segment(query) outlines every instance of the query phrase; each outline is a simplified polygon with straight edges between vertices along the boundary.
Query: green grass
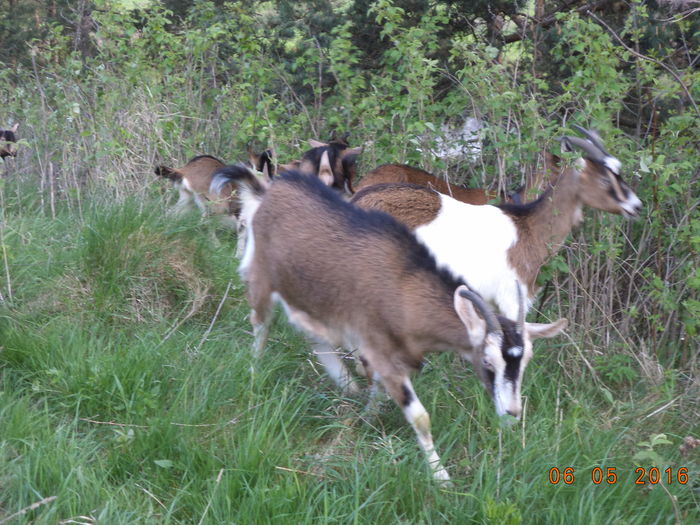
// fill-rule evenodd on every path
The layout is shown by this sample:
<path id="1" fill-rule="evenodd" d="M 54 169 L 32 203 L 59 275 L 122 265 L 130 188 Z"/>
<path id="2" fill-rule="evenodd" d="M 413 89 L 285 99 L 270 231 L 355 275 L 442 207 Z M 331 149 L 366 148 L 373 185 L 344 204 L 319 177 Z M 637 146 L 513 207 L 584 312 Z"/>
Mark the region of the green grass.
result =
<path id="1" fill-rule="evenodd" d="M 455 482 L 450 489 L 434 484 L 413 434 L 398 409 L 387 401 L 378 415 L 365 421 L 362 399 L 343 399 L 309 358 L 304 339 L 278 319 L 265 358 L 251 375 L 250 335 L 243 289 L 235 274 L 234 241 L 224 231 L 217 231 L 218 244 L 212 244 L 210 227 L 191 217 L 175 220 L 164 215 L 160 202 L 96 204 L 80 218 L 74 211 L 60 209 L 55 220 L 45 216 L 30 202 L 9 203 L 4 211 L 3 228 L 7 258 L 2 260 L 4 302 L 0 304 L 0 523 L 219 524 L 339 523 L 640 524 L 700 522 L 698 451 L 681 458 L 678 447 L 686 435 L 698 435 L 698 421 L 686 418 L 684 408 L 697 401 L 684 396 L 683 383 L 671 369 L 662 385 L 640 382 L 604 384 L 590 373 L 566 337 L 539 343 L 525 379 L 526 412 L 523 422 L 502 428 L 489 400 L 470 369 L 449 355 L 434 356 L 415 381 L 416 390 L 432 416 L 436 445 Z M 689 468 L 689 484 L 635 485 L 635 455 L 644 449 L 639 443 L 663 432 L 670 443 L 653 448 L 665 466 Z M 616 467 L 617 483 L 596 485 L 590 480 L 593 467 Z M 547 480 L 551 467 L 576 469 L 574 483 L 553 485 Z M 11 516 L 43 500 L 43 504 L 16 517 Z"/>

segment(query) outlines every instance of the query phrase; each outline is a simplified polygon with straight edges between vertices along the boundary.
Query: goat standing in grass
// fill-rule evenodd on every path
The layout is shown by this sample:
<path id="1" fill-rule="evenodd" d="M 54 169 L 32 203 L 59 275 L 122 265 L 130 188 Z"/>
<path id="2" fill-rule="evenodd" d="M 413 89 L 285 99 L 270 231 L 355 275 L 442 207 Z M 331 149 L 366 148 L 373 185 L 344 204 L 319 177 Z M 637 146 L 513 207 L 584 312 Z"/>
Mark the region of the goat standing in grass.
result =
<path id="1" fill-rule="evenodd" d="M 245 234 L 244 224 L 239 220 L 241 208 L 240 202 L 231 185 L 223 185 L 217 188 L 216 192 L 210 190 L 213 178 L 217 171 L 226 165 L 215 157 L 208 155 L 200 155 L 191 159 L 182 167 L 173 169 L 162 165 L 155 168 L 156 175 L 172 180 L 175 187 L 179 192 L 179 198 L 174 208 L 174 212 L 178 213 L 194 203 L 203 216 L 209 213 L 226 217 L 226 221 L 237 230 L 237 247 L 236 256 L 240 257 L 243 253 Z M 272 150 L 267 150 L 257 155 L 249 151 L 249 162 L 252 167 L 269 178 L 273 177 Z"/>
<path id="2" fill-rule="evenodd" d="M 515 280 L 522 282 L 530 299 L 536 293 L 536 279 L 541 267 L 550 256 L 557 252 L 574 226 L 582 220 L 584 206 L 636 218 L 643 203 L 619 176 L 621 162 L 607 152 L 597 134 L 579 128 L 586 138 L 562 137 L 562 144 L 565 150 L 579 149 L 584 155 L 573 166 L 563 168 L 550 187 L 536 201 L 523 205 L 508 204 L 477 206 L 466 204 L 426 187 L 403 184 L 386 184 L 366 187 L 354 195 L 351 202 L 361 208 L 384 211 L 411 228 L 436 259 L 439 265 L 468 280 L 471 287 L 499 309 L 508 318 L 516 318 L 519 310 L 518 297 L 511 284 Z"/>
<path id="3" fill-rule="evenodd" d="M 242 166 L 229 166 L 218 174 L 239 186 L 250 237 L 239 270 L 246 284 L 255 339 L 254 350 L 258 357 L 264 348 L 271 319 L 273 301 L 282 304 L 290 321 L 314 339 L 316 353 L 332 378 L 344 389 L 350 387 L 349 374 L 333 347 L 356 348 L 369 378 L 379 382 L 399 406 L 415 431 L 436 479 L 445 481 L 449 477 L 434 449 L 428 414 L 415 393 L 409 375 L 420 363 L 425 353 L 432 351 L 454 351 L 473 363 L 482 382 L 494 400 L 498 414 L 520 415 L 519 377 L 529 355 L 524 351 L 523 326 L 502 317 L 497 318 L 480 298 L 447 271 L 438 269 L 433 258 L 406 228 L 384 213 L 363 211 L 349 204 L 315 177 L 286 172 L 269 185 Z M 524 325 L 524 305 L 519 320 Z"/>

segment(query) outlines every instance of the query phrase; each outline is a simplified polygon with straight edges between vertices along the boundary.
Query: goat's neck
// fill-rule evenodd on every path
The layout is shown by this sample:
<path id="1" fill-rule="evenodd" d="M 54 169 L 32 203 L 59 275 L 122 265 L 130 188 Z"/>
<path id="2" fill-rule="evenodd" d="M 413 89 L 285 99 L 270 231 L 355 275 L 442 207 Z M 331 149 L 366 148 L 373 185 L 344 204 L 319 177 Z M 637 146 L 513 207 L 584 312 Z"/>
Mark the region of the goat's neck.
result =
<path id="1" fill-rule="evenodd" d="M 522 220 L 519 239 L 514 248 L 518 255 L 527 264 L 518 264 L 522 269 L 519 273 L 522 281 L 527 284 L 528 290 L 533 291 L 536 278 L 540 268 L 545 262 L 559 250 L 572 229 L 582 219 L 582 202 L 579 196 L 579 176 L 575 169 L 569 168 L 564 171 L 553 185 L 545 194 L 539 204 L 528 217 Z"/>

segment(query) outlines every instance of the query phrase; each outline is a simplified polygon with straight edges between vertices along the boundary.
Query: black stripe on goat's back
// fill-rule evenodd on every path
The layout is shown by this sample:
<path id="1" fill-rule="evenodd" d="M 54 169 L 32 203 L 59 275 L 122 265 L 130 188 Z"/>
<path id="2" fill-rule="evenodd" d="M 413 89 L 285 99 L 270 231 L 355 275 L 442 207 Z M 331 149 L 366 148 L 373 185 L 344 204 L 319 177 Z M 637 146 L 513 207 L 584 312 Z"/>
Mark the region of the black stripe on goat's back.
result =
<path id="1" fill-rule="evenodd" d="M 402 246 L 402 252 L 405 256 L 405 272 L 424 271 L 435 273 L 451 295 L 463 282 L 446 269 L 438 267 L 434 258 L 423 244 L 419 242 L 411 231 L 388 214 L 377 210 L 364 210 L 345 201 L 342 197 L 322 183 L 317 177 L 305 175 L 294 171 L 286 171 L 273 184 L 273 189 L 276 184 L 290 184 L 301 187 L 301 191 L 313 197 L 315 201 L 326 207 L 330 214 L 335 214 L 352 229 L 360 234 L 388 236 Z"/>

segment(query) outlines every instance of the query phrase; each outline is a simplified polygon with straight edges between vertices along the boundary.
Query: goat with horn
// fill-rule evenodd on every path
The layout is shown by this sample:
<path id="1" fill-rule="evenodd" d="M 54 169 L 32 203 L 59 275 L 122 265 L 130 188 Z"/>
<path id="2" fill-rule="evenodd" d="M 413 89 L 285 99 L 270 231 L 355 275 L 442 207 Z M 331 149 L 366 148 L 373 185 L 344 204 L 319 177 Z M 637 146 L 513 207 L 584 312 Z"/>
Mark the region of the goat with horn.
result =
<path id="1" fill-rule="evenodd" d="M 509 204 L 477 206 L 466 204 L 428 188 L 413 185 L 387 184 L 364 188 L 354 195 L 351 202 L 359 207 L 387 212 L 411 228 L 419 239 L 435 257 L 439 265 L 469 280 L 472 287 L 510 319 L 518 316 L 519 302 L 511 284 L 516 280 L 522 282 L 529 300 L 536 292 L 536 279 L 542 265 L 560 248 L 574 226 L 582 220 L 584 206 L 630 217 L 637 217 L 643 203 L 620 177 L 621 162 L 606 151 L 598 135 L 582 128 L 577 128 L 586 138 L 564 136 L 561 140 L 564 151 L 581 150 L 582 156 L 572 167 L 556 166 L 558 172 L 545 192 L 535 201 L 523 205 Z"/>
<path id="2" fill-rule="evenodd" d="M 524 323 L 525 301 L 521 301 L 517 322 L 495 315 L 478 294 L 465 286 L 463 281 L 440 269 L 425 247 L 402 225 L 384 213 L 365 211 L 349 204 L 315 177 L 288 171 L 271 183 L 258 178 L 249 170 L 239 165 L 220 170 L 219 175 L 238 185 L 243 204 L 243 215 L 250 226 L 249 239 L 239 270 L 246 284 L 255 339 L 254 352 L 258 357 L 264 348 L 270 324 L 273 302 L 281 303 L 289 320 L 310 336 L 316 354 L 332 378 L 345 390 L 356 388 L 335 347 L 357 348 L 368 378 L 381 384 L 402 410 L 415 431 L 436 479 L 445 481 L 449 477 L 433 446 L 429 416 L 414 390 L 409 375 L 417 368 L 425 353 L 435 351 L 453 351 L 472 363 L 500 414 L 520 415 L 520 376 L 530 354 L 529 339 L 562 328 Z M 352 275 L 328 261 L 341 261 L 354 270 Z"/>

